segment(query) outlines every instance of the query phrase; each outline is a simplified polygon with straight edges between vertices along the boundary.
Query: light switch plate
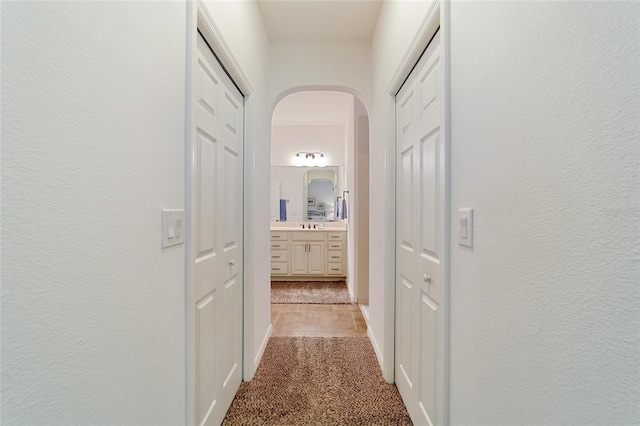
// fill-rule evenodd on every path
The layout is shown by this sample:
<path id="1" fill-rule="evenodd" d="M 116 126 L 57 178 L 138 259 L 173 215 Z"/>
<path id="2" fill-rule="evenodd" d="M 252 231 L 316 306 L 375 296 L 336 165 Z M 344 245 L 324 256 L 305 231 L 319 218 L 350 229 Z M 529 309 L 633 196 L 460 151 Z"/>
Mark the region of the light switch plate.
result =
<path id="1" fill-rule="evenodd" d="M 459 215 L 458 230 L 458 241 L 459 245 L 471 248 L 473 247 L 473 209 L 469 208 L 458 208 Z"/>
<path id="2" fill-rule="evenodd" d="M 184 210 L 171 210 L 163 209 L 161 214 L 162 240 L 162 248 L 165 248 L 185 243 L 185 214 Z"/>

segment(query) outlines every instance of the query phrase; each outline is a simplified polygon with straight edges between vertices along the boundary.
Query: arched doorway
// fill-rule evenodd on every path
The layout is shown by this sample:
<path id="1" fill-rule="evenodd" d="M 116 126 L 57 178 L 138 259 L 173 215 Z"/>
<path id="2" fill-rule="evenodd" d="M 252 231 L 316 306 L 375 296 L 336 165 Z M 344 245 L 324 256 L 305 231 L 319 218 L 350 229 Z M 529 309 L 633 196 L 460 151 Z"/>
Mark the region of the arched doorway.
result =
<path id="1" fill-rule="evenodd" d="M 337 177 L 336 202 L 342 202 L 346 196 L 348 207 L 346 217 L 328 216 L 328 220 L 344 221 L 348 230 L 347 270 L 346 274 L 351 300 L 363 306 L 363 313 L 367 318 L 369 254 L 369 122 L 367 110 L 357 95 L 341 90 L 310 90 L 298 89 L 281 95 L 273 109 L 271 128 L 271 221 L 304 222 L 311 219 L 306 214 L 303 183 L 300 176 L 312 167 L 306 166 L 296 167 L 296 154 L 310 153 L 323 156 L 327 169 L 335 170 Z M 284 208 L 287 214 L 282 214 Z"/>

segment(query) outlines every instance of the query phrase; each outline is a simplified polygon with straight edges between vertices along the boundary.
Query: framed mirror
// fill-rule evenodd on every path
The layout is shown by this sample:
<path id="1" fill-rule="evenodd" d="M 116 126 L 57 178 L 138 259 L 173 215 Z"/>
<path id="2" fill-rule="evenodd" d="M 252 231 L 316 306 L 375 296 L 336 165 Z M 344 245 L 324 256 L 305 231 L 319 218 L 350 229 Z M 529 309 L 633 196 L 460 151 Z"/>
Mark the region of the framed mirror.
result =
<path id="1" fill-rule="evenodd" d="M 335 213 L 337 188 L 336 189 L 338 178 L 336 172 L 326 169 L 312 169 L 305 173 L 303 181 L 304 194 L 303 201 L 303 217 L 305 221 L 321 222 L 336 221 Z"/>

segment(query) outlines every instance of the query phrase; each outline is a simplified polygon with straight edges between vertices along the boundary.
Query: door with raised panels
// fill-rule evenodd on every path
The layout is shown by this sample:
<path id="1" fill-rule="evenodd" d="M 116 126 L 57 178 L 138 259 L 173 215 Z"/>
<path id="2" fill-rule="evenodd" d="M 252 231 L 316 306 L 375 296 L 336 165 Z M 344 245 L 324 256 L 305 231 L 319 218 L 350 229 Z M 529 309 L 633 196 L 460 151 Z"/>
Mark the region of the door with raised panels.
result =
<path id="1" fill-rule="evenodd" d="M 396 224 L 396 339 L 395 370 L 396 383 L 415 425 L 441 425 L 444 421 L 445 373 L 444 285 L 446 202 L 446 162 L 442 128 L 444 121 L 444 88 L 440 36 L 438 31 L 396 97 Z"/>
<path id="2" fill-rule="evenodd" d="M 308 243 L 308 259 L 307 264 L 308 274 L 319 275 L 324 275 L 326 267 L 326 258 L 325 260 L 326 247 L 324 242 L 313 241 Z"/>
<path id="3" fill-rule="evenodd" d="M 307 274 L 308 250 L 308 242 L 304 241 L 293 241 L 291 244 L 291 260 L 292 274 L 297 275 L 303 275 Z"/>
<path id="4" fill-rule="evenodd" d="M 197 63 L 193 70 L 193 110 L 195 122 L 192 159 L 190 259 L 192 276 L 190 292 L 191 336 L 191 371 L 192 417 L 196 424 L 216 425 L 220 424 L 241 382 L 242 361 L 243 225 L 243 97 L 225 73 L 202 37 L 198 36 Z"/>

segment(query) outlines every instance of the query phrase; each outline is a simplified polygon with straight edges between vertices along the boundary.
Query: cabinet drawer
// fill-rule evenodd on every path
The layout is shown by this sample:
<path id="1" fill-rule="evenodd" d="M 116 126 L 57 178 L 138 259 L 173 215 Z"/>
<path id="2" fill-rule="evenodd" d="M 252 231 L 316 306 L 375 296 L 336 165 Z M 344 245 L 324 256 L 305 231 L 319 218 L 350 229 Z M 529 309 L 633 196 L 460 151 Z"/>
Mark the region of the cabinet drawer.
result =
<path id="1" fill-rule="evenodd" d="M 283 250 L 277 250 L 271 252 L 271 261 L 274 262 L 284 262 L 288 261 L 288 252 Z"/>
<path id="2" fill-rule="evenodd" d="M 341 252 L 329 252 L 328 255 L 328 262 L 337 263 L 342 263 L 343 259 L 343 256 Z"/>
<path id="3" fill-rule="evenodd" d="M 343 240 L 344 232 L 329 232 L 328 235 L 328 241 L 341 241 Z"/>
<path id="4" fill-rule="evenodd" d="M 272 263 L 271 266 L 271 274 L 274 275 L 287 275 L 288 273 L 288 263 Z"/>
<path id="5" fill-rule="evenodd" d="M 279 231 L 271 231 L 271 240 L 274 241 L 279 241 L 281 240 L 286 241 L 288 237 L 287 232 Z"/>
<path id="6" fill-rule="evenodd" d="M 341 251 L 343 247 L 343 243 L 341 242 L 329 241 L 328 244 L 328 249 L 331 250 Z"/>
<path id="7" fill-rule="evenodd" d="M 286 250 L 288 245 L 287 241 L 272 241 L 271 244 L 271 249 L 274 250 Z"/>
<path id="8" fill-rule="evenodd" d="M 328 275 L 344 275 L 343 272 L 343 264 L 333 264 L 329 263 L 328 266 Z"/>
<path id="9" fill-rule="evenodd" d="M 291 241 L 325 241 L 325 233 L 322 231 L 310 231 L 306 232 L 302 231 L 295 231 L 291 233 Z"/>

